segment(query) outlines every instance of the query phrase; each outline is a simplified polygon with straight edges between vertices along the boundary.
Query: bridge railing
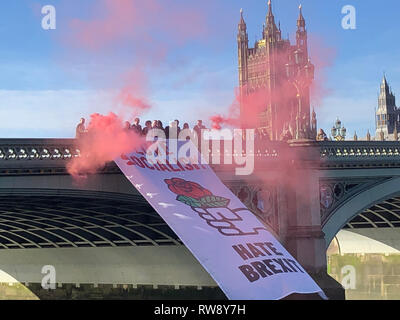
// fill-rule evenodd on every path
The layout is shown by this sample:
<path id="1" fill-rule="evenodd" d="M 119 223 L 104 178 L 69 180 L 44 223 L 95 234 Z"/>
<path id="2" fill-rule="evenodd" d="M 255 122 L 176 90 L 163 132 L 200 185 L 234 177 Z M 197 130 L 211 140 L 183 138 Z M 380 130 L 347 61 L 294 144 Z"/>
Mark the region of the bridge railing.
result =
<path id="1" fill-rule="evenodd" d="M 16 161 L 21 160 L 68 160 L 80 156 L 80 151 L 76 146 L 76 140 L 72 139 L 0 139 L 0 160 Z"/>
<path id="2" fill-rule="evenodd" d="M 77 140 L 73 139 L 0 139 L 0 161 L 3 160 L 15 161 L 20 160 L 69 160 L 75 157 L 80 157 L 80 151 L 78 145 Z M 279 143 L 257 144 L 254 151 L 254 157 L 263 157 L 274 158 L 278 157 L 280 148 L 286 144 L 277 142 Z M 225 153 L 223 143 L 221 143 L 220 150 L 216 151 L 223 157 Z M 212 151 L 212 142 L 210 142 L 210 154 Z M 232 154 L 230 155 L 234 156 L 237 154 Z"/>
<path id="3" fill-rule="evenodd" d="M 75 157 L 80 157 L 80 151 L 76 146 L 76 139 L 0 139 L 0 175 L 26 174 L 61 173 L 66 172 L 66 162 Z"/>
<path id="4" fill-rule="evenodd" d="M 65 173 L 66 163 L 72 159 L 81 156 L 77 139 L 0 139 L 0 175 L 4 174 L 9 175 L 17 174 L 50 173 Z M 279 142 L 261 142 L 255 144 L 254 153 L 255 162 L 261 165 L 275 163 L 279 160 L 283 150 L 288 147 L 287 143 Z M 220 159 L 219 163 L 223 164 L 227 150 L 222 142 L 219 151 L 213 158 L 213 162 L 217 155 Z M 117 167 L 114 163 L 110 163 L 101 171 L 114 173 L 118 171 Z M 226 165 L 222 166 L 218 164 L 212 166 L 217 170 L 231 170 L 232 165 Z M 214 152 L 212 142 L 210 140 L 210 153 Z M 230 153 L 230 157 L 239 155 Z"/>
<path id="5" fill-rule="evenodd" d="M 321 159 L 331 161 L 400 161 L 400 142 L 392 141 L 343 141 L 339 142 L 327 141 L 325 142 L 319 142 Z"/>
<path id="6" fill-rule="evenodd" d="M 296 142 L 292 144 L 288 144 L 283 142 L 264 142 L 256 143 L 254 153 L 256 162 L 264 163 L 281 161 L 283 159 L 287 159 L 288 150 L 292 149 L 296 152 L 292 147 L 300 147 L 303 151 L 302 155 L 305 157 L 305 161 L 309 160 L 318 161 L 318 154 L 322 166 L 327 163 L 337 163 L 354 162 L 361 163 L 361 162 L 374 164 L 379 163 L 387 163 L 400 164 L 400 142 L 383 141 L 343 141 L 339 142 L 331 141 L 318 142 L 312 141 L 305 141 L 301 143 Z M 0 139 L 0 168 L 15 168 L 48 166 L 53 167 L 65 167 L 65 163 L 76 157 L 80 157 L 80 152 L 76 139 Z M 221 163 L 223 163 L 224 152 L 221 152 Z M 31 164 L 26 164 L 27 160 Z"/>

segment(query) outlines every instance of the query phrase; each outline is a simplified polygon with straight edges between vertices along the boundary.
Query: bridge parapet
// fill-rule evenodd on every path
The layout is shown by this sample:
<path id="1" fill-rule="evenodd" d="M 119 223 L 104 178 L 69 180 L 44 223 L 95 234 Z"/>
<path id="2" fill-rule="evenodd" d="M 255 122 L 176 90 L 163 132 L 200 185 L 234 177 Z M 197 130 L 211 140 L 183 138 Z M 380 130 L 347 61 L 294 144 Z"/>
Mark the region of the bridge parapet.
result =
<path id="1" fill-rule="evenodd" d="M 358 165 L 378 167 L 383 166 L 383 167 L 390 166 L 400 166 L 400 143 L 393 141 L 345 141 L 339 142 L 327 141 L 319 143 L 320 149 L 321 167 L 324 167 L 334 165 Z"/>
<path id="2" fill-rule="evenodd" d="M 19 160 L 68 160 L 80 156 L 80 152 L 76 145 L 76 139 L 0 139 L 0 160 L 18 161 Z"/>
<path id="3" fill-rule="evenodd" d="M 47 168 L 59 168 L 59 174 L 65 167 L 67 162 L 76 157 L 80 157 L 81 153 L 76 139 L 0 139 L 0 174 L 14 174 L 18 172 L 12 169 Z M 278 161 L 279 155 L 287 144 L 285 143 L 270 143 L 266 144 L 258 144 L 254 154 L 255 162 Z M 104 173 L 118 170 L 115 164 L 109 163 L 103 171 Z M 219 153 L 221 159 L 220 163 L 224 163 L 224 152 Z M 222 166 L 216 165 L 212 167 L 217 170 L 221 170 Z M 224 150 L 224 146 L 221 145 L 221 150 Z M 210 150 L 212 143 L 210 141 Z"/>
<path id="4" fill-rule="evenodd" d="M 0 139 L 0 175 L 21 175 L 52 174 L 65 173 L 66 162 L 71 160 L 72 158 L 80 156 L 80 152 L 76 145 L 76 139 Z"/>
<path id="5" fill-rule="evenodd" d="M 321 168 L 335 166 L 352 165 L 375 166 L 396 166 L 400 165 L 400 143 L 388 141 L 343 141 L 339 142 L 329 141 L 321 142 L 306 141 L 302 142 L 293 142 L 288 144 L 283 142 L 273 143 L 269 142 L 265 143 L 256 143 L 254 155 L 256 162 L 261 163 L 274 162 L 286 159 L 287 151 L 294 148 L 301 148 L 307 152 L 297 153 L 297 160 L 303 160 L 306 162 L 310 160 Z M 18 168 L 57 167 L 65 167 L 65 163 L 76 157 L 80 157 L 80 152 L 76 139 L 0 139 L 0 169 Z M 217 171 L 222 166 L 216 165 L 214 167 Z M 223 157 L 223 153 L 221 153 L 221 161 Z M 107 167 L 113 167 L 112 164 Z"/>

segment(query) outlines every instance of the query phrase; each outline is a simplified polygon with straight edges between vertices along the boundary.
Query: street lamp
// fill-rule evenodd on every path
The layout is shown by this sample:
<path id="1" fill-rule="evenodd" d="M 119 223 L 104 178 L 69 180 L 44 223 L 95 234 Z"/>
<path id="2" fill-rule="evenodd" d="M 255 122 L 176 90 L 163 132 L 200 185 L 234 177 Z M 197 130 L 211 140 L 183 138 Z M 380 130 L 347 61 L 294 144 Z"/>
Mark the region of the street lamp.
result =
<path id="1" fill-rule="evenodd" d="M 334 140 L 339 141 L 344 141 L 346 137 L 347 130 L 342 124 L 338 117 L 334 125 L 331 130 L 331 134 Z"/>

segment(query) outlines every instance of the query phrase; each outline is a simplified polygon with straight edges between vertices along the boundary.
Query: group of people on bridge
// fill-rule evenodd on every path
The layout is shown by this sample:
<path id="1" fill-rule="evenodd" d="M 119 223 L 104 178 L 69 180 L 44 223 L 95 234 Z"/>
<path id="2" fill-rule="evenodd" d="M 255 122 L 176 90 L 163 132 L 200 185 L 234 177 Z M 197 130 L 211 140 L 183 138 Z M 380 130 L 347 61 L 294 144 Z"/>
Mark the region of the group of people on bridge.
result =
<path id="1" fill-rule="evenodd" d="M 138 135 L 142 136 L 146 136 L 150 130 L 154 129 L 158 129 L 163 131 L 167 139 L 172 138 L 178 138 L 181 131 L 184 130 L 189 130 L 194 133 L 198 137 L 202 137 L 202 130 L 207 130 L 207 127 L 204 125 L 202 120 L 197 120 L 196 126 L 195 124 L 192 130 L 187 122 L 184 123 L 182 129 L 180 126 L 180 121 L 178 120 L 171 121 L 168 126 L 163 126 L 162 120 L 146 120 L 144 127 L 142 127 L 140 118 L 135 118 L 133 122 L 125 121 L 124 125 L 123 130 L 135 132 Z M 89 131 L 85 125 L 86 121 L 85 118 L 81 118 L 80 122 L 76 128 L 76 139 L 79 139 L 85 136 Z M 270 141 L 270 138 L 266 129 L 265 128 L 261 128 L 254 131 L 254 137 L 255 141 Z M 242 137 L 244 140 L 246 136 L 245 134 Z M 169 131 L 171 127 L 173 130 Z"/>
<path id="2" fill-rule="evenodd" d="M 166 138 L 169 138 L 170 128 L 174 128 L 178 136 L 181 130 L 190 129 L 189 124 L 184 122 L 182 129 L 179 125 L 180 124 L 179 120 L 170 121 L 169 126 L 164 127 L 162 121 L 160 120 L 146 121 L 144 127 L 140 124 L 140 118 L 135 118 L 132 124 L 127 120 L 124 124 L 124 130 L 128 131 L 132 131 L 141 136 L 146 136 L 149 131 L 153 129 L 159 129 L 164 131 Z M 88 131 L 85 124 L 86 122 L 85 118 L 81 118 L 80 122 L 76 128 L 76 138 L 79 139 L 83 137 Z M 192 128 L 197 134 L 199 137 L 202 130 L 207 129 L 202 120 L 198 120 L 196 125 Z"/>

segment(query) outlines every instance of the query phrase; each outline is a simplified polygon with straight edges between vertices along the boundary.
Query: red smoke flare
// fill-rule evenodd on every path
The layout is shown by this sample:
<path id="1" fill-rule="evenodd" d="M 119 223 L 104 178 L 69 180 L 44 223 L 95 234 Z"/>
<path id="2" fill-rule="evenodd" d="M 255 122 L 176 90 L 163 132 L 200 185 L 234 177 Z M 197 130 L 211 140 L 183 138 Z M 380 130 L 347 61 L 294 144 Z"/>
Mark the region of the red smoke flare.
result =
<path id="1" fill-rule="evenodd" d="M 117 97 L 117 101 L 121 103 L 123 106 L 131 108 L 131 111 L 138 113 L 132 115 L 136 116 L 145 111 L 151 110 L 151 106 L 149 102 L 148 102 L 146 98 L 137 96 L 134 94 L 135 90 L 133 90 L 128 86 L 123 88 L 120 92 Z"/>
<path id="2" fill-rule="evenodd" d="M 105 166 L 106 163 L 112 161 L 123 153 L 127 153 L 131 151 L 142 143 L 142 139 L 131 130 L 124 130 L 122 119 L 113 113 L 108 114 L 110 115 L 105 116 L 98 114 L 92 114 L 88 129 L 88 133 L 78 141 L 78 146 L 81 152 L 81 157 L 75 158 L 66 166 L 68 171 L 74 178 L 84 177 L 89 174 L 94 174 L 99 169 Z"/>

